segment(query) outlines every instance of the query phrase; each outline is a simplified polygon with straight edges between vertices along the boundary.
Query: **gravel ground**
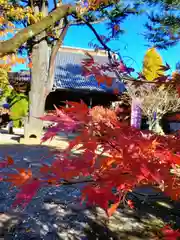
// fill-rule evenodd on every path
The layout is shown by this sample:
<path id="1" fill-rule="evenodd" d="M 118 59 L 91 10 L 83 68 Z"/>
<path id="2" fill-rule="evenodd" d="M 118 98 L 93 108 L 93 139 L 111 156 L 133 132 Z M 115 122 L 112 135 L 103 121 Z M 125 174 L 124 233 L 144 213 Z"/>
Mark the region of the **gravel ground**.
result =
<path id="1" fill-rule="evenodd" d="M 10 190 L 8 184 L 1 182 L 0 185 L 0 239 L 4 239 L 11 240 L 15 239 L 20 240 L 38 239 L 49 240 L 58 239 L 67 240 L 104 239 L 125 239 L 123 240 L 153 239 L 152 231 L 158 231 L 158 227 L 162 224 L 162 219 L 169 221 L 180 222 L 180 215 L 169 202 L 160 207 L 155 206 L 157 200 L 150 204 L 137 204 L 139 209 L 137 212 L 121 208 L 108 222 L 102 210 L 98 209 L 87 209 L 86 207 L 79 204 L 80 190 L 83 186 L 82 185 L 57 187 L 42 188 L 33 200 L 23 212 L 21 209 L 11 209 L 10 206 L 15 197 L 16 191 L 15 189 Z M 18 144 L 9 144 L 0 142 L 0 157 L 3 159 L 7 154 L 13 157 L 17 164 L 22 167 L 26 167 L 31 166 L 33 170 L 37 169 L 43 156 L 48 156 L 49 154 L 55 148 L 44 146 L 38 146 L 34 145 L 30 146 Z M 50 157 L 45 161 L 51 161 Z"/>

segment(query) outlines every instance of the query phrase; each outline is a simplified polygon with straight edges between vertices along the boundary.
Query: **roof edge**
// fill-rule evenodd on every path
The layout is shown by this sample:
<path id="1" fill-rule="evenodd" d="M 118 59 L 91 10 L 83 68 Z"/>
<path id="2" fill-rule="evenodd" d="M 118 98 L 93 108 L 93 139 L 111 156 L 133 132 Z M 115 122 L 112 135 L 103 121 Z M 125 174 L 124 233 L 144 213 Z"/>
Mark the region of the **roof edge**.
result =
<path id="1" fill-rule="evenodd" d="M 104 50 L 100 50 L 96 51 L 93 49 L 84 48 L 76 47 L 67 46 L 63 46 L 58 50 L 62 52 L 63 50 L 63 52 L 78 53 L 85 54 L 85 52 L 87 52 L 94 56 L 108 56 L 107 52 Z"/>

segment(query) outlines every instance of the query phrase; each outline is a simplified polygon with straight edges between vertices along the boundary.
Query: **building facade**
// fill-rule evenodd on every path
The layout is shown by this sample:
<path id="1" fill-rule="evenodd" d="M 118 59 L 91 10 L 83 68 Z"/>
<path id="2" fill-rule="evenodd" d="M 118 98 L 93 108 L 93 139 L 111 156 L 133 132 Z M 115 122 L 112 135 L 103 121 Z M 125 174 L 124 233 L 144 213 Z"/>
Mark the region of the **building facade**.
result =
<path id="1" fill-rule="evenodd" d="M 106 105 L 113 101 L 117 100 L 117 97 L 114 93 L 114 89 L 118 89 L 120 92 L 124 91 L 124 85 L 118 81 L 116 79 L 114 75 L 107 72 L 106 74 L 113 78 L 113 83 L 111 87 L 108 87 L 105 83 L 98 84 L 98 83 L 94 76 L 85 77 L 83 74 L 82 62 L 85 57 L 86 59 L 85 51 L 92 55 L 95 61 L 99 64 L 103 64 L 108 63 L 108 57 L 106 52 L 104 51 L 95 52 L 95 51 L 88 49 L 75 48 L 67 47 L 62 47 L 58 52 L 56 57 L 55 64 L 55 68 L 54 85 L 52 91 L 47 98 L 46 103 L 46 109 L 53 109 L 54 104 L 59 105 L 63 104 L 63 102 L 67 100 L 74 101 L 84 100 L 88 105 L 92 106 L 101 104 L 102 105 Z M 19 72 L 13 72 L 9 73 L 9 80 L 11 85 L 18 87 L 23 90 L 28 89 L 30 82 L 30 71 L 23 71 Z"/>

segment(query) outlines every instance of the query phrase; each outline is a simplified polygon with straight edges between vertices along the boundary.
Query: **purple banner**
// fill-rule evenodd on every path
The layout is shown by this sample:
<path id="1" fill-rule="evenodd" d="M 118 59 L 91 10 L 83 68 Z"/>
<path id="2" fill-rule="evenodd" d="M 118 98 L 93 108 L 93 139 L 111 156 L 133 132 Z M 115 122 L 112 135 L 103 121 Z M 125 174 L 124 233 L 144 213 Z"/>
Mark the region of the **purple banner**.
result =
<path id="1" fill-rule="evenodd" d="M 141 125 L 142 113 L 142 111 L 140 107 L 142 105 L 140 105 L 141 103 L 140 102 L 136 100 L 132 100 L 131 111 L 131 126 L 135 127 L 136 128 L 140 129 Z"/>

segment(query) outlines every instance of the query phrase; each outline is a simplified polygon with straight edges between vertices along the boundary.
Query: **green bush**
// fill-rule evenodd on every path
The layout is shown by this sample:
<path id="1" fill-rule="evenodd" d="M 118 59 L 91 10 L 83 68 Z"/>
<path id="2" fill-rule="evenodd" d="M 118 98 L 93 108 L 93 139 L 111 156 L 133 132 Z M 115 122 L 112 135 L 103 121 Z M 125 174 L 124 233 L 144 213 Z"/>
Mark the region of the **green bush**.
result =
<path id="1" fill-rule="evenodd" d="M 9 105 L 10 103 L 10 118 L 11 118 L 13 122 L 13 126 L 16 127 L 21 127 L 22 125 L 22 119 L 27 115 L 28 111 L 28 98 L 25 94 L 21 93 L 18 93 L 14 91 L 11 92 L 13 93 L 9 96 L 8 101 Z"/>
<path id="2" fill-rule="evenodd" d="M 9 83 L 8 79 L 8 75 L 6 70 L 2 68 L 0 68 L 0 88 L 1 92 L 0 97 L 0 102 L 1 102 L 5 99 L 6 99 L 11 92 L 12 90 Z"/>

